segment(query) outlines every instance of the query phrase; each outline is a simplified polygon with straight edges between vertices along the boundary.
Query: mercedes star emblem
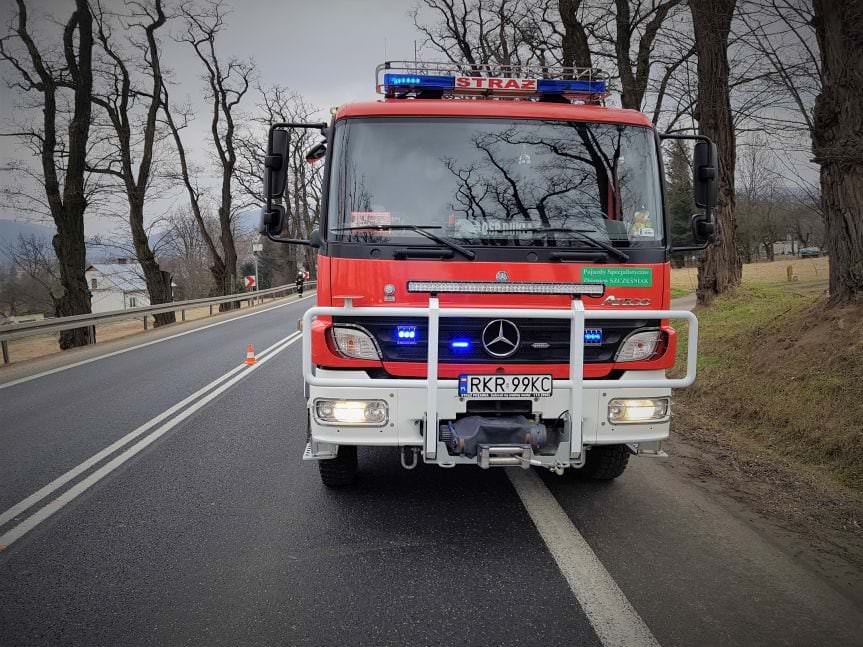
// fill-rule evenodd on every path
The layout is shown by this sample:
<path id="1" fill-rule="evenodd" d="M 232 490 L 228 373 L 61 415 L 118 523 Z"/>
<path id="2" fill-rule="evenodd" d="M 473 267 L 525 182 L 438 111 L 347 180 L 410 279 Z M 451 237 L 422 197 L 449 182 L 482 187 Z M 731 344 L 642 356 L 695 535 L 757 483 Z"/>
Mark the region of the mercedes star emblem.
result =
<path id="1" fill-rule="evenodd" d="M 498 319 L 492 321 L 485 326 L 482 333 L 482 340 L 483 346 L 488 354 L 498 358 L 504 358 L 513 355 L 518 349 L 520 341 L 520 333 L 515 324 L 508 320 Z"/>

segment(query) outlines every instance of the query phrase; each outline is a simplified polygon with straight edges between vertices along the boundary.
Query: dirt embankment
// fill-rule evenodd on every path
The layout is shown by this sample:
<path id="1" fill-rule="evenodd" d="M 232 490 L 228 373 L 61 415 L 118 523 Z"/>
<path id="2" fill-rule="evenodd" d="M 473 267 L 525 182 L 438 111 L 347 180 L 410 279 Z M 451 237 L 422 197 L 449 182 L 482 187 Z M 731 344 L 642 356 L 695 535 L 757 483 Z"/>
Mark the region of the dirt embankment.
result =
<path id="1" fill-rule="evenodd" d="M 695 386 L 676 394 L 671 447 L 696 478 L 710 482 L 786 528 L 815 540 L 818 550 L 836 555 L 863 569 L 863 347 L 863 305 L 828 309 L 821 290 L 802 282 L 783 285 L 748 284 L 697 313 L 700 321 L 699 375 Z"/>

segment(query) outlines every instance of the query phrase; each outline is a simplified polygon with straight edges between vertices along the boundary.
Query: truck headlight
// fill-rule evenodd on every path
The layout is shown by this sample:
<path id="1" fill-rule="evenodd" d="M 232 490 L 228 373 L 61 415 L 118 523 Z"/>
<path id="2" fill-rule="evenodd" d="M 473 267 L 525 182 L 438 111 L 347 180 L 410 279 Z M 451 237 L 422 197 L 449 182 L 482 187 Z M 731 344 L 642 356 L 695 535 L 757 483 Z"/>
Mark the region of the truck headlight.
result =
<path id="1" fill-rule="evenodd" d="M 333 340 L 338 351 L 343 355 L 350 358 L 360 359 L 377 360 L 381 359 L 381 354 L 375 341 L 367 330 L 359 326 L 335 325 L 331 330 Z"/>
<path id="2" fill-rule="evenodd" d="M 608 402 L 608 420 L 613 424 L 625 424 L 664 422 L 669 419 L 670 403 L 670 397 L 646 398 L 634 399 L 616 398 Z"/>
<path id="3" fill-rule="evenodd" d="M 616 354 L 615 362 L 629 362 L 649 359 L 655 355 L 661 350 L 664 338 L 663 333 L 659 330 L 650 330 L 630 334 L 622 343 Z"/>
<path id="4" fill-rule="evenodd" d="M 314 401 L 314 415 L 317 422 L 324 425 L 367 426 L 382 426 L 388 422 L 388 403 L 383 400 L 349 400 L 321 398 Z"/>

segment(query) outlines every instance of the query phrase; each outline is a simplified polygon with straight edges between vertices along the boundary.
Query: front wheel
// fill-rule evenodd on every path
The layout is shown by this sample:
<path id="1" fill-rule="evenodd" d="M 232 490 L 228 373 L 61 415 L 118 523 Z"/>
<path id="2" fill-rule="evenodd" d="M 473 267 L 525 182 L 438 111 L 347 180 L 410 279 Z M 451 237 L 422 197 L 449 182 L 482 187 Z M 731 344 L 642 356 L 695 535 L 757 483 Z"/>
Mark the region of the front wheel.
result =
<path id="1" fill-rule="evenodd" d="M 587 453 L 584 467 L 576 471 L 585 477 L 595 480 L 612 480 L 622 475 L 628 464 L 630 453 L 626 445 L 601 445 L 592 447 Z"/>
<path id="2" fill-rule="evenodd" d="M 338 450 L 337 457 L 332 459 L 321 460 L 318 462 L 321 479 L 324 485 L 331 488 L 336 488 L 348 486 L 355 482 L 357 470 L 357 447 L 341 445 Z"/>

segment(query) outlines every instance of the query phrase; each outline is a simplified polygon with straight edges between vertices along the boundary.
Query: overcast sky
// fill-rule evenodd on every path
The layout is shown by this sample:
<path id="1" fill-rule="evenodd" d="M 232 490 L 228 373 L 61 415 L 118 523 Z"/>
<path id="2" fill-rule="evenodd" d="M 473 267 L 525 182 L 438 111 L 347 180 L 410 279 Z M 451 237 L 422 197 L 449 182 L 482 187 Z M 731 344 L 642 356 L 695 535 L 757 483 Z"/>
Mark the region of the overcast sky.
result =
<path id="1" fill-rule="evenodd" d="M 223 60 L 231 55 L 254 58 L 262 86 L 283 85 L 301 94 L 311 103 L 321 108 L 323 118 L 331 107 L 353 100 L 375 98 L 374 69 L 381 61 L 413 59 L 415 39 L 421 39 L 409 14 L 415 0 L 234 0 L 232 13 L 226 19 L 227 27 L 219 37 L 218 47 Z M 187 45 L 173 42 L 166 27 L 160 33 L 163 44 L 163 65 L 172 70 L 176 84 L 171 93 L 174 103 L 192 102 L 199 114 L 196 123 L 184 133 L 184 142 L 194 159 L 203 165 L 211 146 L 207 109 L 201 102 L 204 94 L 200 63 Z M 27 0 L 32 25 L 40 45 L 56 45 L 60 39 L 60 30 L 55 20 L 67 21 L 74 5 L 73 0 Z M 14 96 L 5 85 L 11 74 L 7 65 L 0 65 L 0 129 L 5 130 L 23 115 Z M 0 169 L 27 154 L 13 138 L 0 137 Z M 178 189 L 176 194 L 162 197 L 149 205 L 149 217 L 157 217 L 187 199 Z M 124 225 L 118 221 L 92 215 L 87 216 L 87 235 L 104 234 Z M 809 175 L 816 178 L 816 168 L 805 163 L 809 156 L 807 140 L 798 152 L 784 153 Z M 0 0 L 0 28 L 3 32 L 15 13 L 13 0 Z M 23 218 L 27 216 L 0 207 L 0 218 Z M 258 99 L 254 91 L 243 104 L 244 109 L 252 110 Z M 114 209 L 120 217 L 125 216 L 126 206 L 119 201 Z M 0 188 L 9 181 L 9 174 L 0 170 Z M 123 6 L 122 0 L 102 0 L 107 5 Z M 181 29 L 179 20 L 169 30 Z M 432 51 L 427 58 L 439 58 Z M 173 5 L 177 0 L 164 0 Z"/>
<path id="2" fill-rule="evenodd" d="M 413 3 L 408 0 L 234 0 L 232 13 L 227 17 L 227 27 L 218 44 L 223 56 L 232 55 L 254 58 L 263 85 L 281 84 L 293 89 L 324 110 L 351 100 L 375 98 L 374 69 L 385 57 L 391 60 L 412 59 L 417 35 L 409 12 Z M 208 122 L 200 98 L 203 93 L 199 61 L 188 48 L 171 42 L 164 29 L 162 33 L 165 49 L 162 62 L 173 71 L 178 84 L 171 96 L 177 103 L 188 97 L 200 109 L 195 129 L 186 134 L 186 147 L 202 150 L 207 146 Z M 47 17 L 51 14 L 65 21 L 75 5 L 72 0 L 28 0 L 32 21 L 45 42 L 58 38 L 58 30 Z M 3 81 L 0 91 L 0 127 L 8 127 L 10 116 L 14 116 L 17 102 L 5 85 L 10 75 L 7 66 L 1 66 Z M 0 138 L 0 168 L 26 154 L 13 138 Z M 89 218 L 87 234 L 106 233 L 117 224 L 105 220 Z M 14 13 L 12 0 L 0 0 L 0 24 L 4 31 Z M 17 218 L 22 216 L 0 207 L 0 217 Z M 0 172 L 0 185 L 9 181 L 9 174 Z M 258 97 L 250 96 L 247 107 L 251 108 Z"/>

